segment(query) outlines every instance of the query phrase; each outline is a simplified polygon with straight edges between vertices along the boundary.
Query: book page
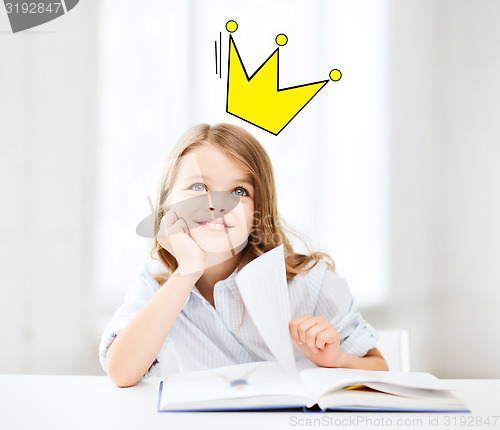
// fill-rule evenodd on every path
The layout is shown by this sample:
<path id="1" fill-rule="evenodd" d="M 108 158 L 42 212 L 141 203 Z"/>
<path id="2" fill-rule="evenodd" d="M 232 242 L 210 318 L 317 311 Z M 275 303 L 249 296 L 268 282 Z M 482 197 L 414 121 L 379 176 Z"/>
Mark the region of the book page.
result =
<path id="1" fill-rule="evenodd" d="M 427 393 L 418 397 L 410 397 L 395 395 L 391 395 L 380 392 L 372 392 L 341 390 L 326 395 L 321 398 L 318 404 L 321 409 L 338 410 L 351 410 L 418 411 L 458 411 L 465 412 L 469 411 L 464 403 L 450 391 L 436 390 L 427 390 Z"/>
<path id="2" fill-rule="evenodd" d="M 287 371 L 297 373 L 292 341 L 288 325 L 291 319 L 290 307 L 286 274 L 283 245 L 280 245 L 247 264 L 236 276 L 235 280 L 246 308 L 264 341 L 276 359 Z"/>
<path id="3" fill-rule="evenodd" d="M 278 400 L 278 396 L 290 397 L 295 396 L 294 404 L 299 405 L 307 401 L 304 397 L 303 388 L 298 379 L 287 377 L 287 372 L 276 362 L 251 362 L 232 366 L 228 366 L 205 370 L 171 375 L 165 381 L 165 387 L 160 400 L 161 409 L 168 409 L 174 406 L 182 406 L 191 405 L 192 410 L 200 407 L 201 403 L 225 399 L 227 405 L 231 405 L 230 399 L 245 398 L 264 396 L 272 396 Z M 266 406 L 266 402 L 261 400 L 261 406 Z"/>
<path id="4" fill-rule="evenodd" d="M 356 369 L 332 368 L 326 368 L 318 367 L 301 371 L 300 376 L 303 382 L 308 388 L 312 396 L 317 399 L 330 391 L 344 387 L 357 384 L 375 385 L 377 383 L 384 386 L 384 391 L 391 392 L 391 387 L 395 387 L 395 394 L 397 394 L 397 387 L 403 387 L 424 390 L 440 390 L 445 391 L 450 389 L 448 385 L 431 374 L 423 372 L 402 372 L 372 371 Z"/>

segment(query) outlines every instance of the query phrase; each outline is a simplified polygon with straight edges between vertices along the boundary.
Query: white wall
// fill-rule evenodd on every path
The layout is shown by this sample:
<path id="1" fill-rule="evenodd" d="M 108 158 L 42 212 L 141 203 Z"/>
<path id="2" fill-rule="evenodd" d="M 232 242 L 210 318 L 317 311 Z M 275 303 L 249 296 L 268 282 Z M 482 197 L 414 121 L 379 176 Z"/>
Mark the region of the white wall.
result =
<path id="1" fill-rule="evenodd" d="M 95 315 L 94 263 L 93 258 L 96 143 L 96 34 L 89 22 L 96 20 L 96 4 L 92 1 L 83 1 L 67 15 L 39 28 L 16 34 L 0 31 L 0 148 L 1 194 L 0 230 L 0 345 L 0 373 L 96 373 L 98 369 L 95 357 L 97 345 L 91 323 Z M 10 29 L 6 13 L 0 14 L 0 29 Z"/>
<path id="2" fill-rule="evenodd" d="M 389 249 L 388 276 L 389 288 L 388 301 L 380 307 L 364 309 L 364 316 L 377 328 L 406 328 L 410 329 L 412 352 L 412 365 L 414 370 L 437 370 L 435 357 L 438 350 L 436 339 L 430 336 L 437 323 L 433 297 L 436 286 L 436 267 L 437 250 L 434 244 L 440 242 L 436 235 L 438 213 L 435 208 L 440 188 L 440 179 L 436 177 L 436 155 L 440 150 L 437 128 L 439 107 L 436 103 L 439 98 L 434 65 L 438 57 L 435 29 L 437 25 L 436 8 L 432 1 L 416 2 L 402 1 L 391 1 L 388 21 L 390 102 L 389 199 Z"/>
<path id="3" fill-rule="evenodd" d="M 442 347 L 440 369 L 445 376 L 484 377 L 500 377 L 500 342 L 498 317 L 500 309 L 500 180 L 500 24 L 500 3 L 496 1 L 474 3 L 461 0 L 452 9 L 441 7 L 438 11 L 445 21 L 447 30 L 442 53 L 445 73 L 441 77 L 443 108 L 443 138 L 445 149 L 440 164 L 444 169 L 443 209 L 441 226 L 444 237 L 443 261 L 446 268 L 439 273 L 442 289 L 439 300 Z"/>
<path id="4" fill-rule="evenodd" d="M 390 285 L 389 302 L 382 307 L 365 310 L 365 316 L 378 327 L 403 327 L 410 328 L 413 370 L 429 370 L 441 377 L 500 377 L 500 339 L 497 332 L 497 316 L 500 309 L 500 274 L 497 268 L 500 255 L 500 130 L 498 119 L 500 104 L 500 57 L 498 53 L 500 38 L 500 3 L 492 1 L 469 2 L 465 1 L 392 1 L 391 6 L 391 137 L 390 222 L 391 228 L 389 273 Z"/>

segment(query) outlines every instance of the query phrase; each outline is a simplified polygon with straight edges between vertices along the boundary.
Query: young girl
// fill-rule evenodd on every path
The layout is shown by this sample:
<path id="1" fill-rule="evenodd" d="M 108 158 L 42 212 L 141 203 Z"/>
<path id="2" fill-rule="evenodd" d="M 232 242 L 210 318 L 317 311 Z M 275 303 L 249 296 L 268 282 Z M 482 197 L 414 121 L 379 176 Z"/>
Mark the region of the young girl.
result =
<path id="1" fill-rule="evenodd" d="M 278 217 L 275 185 L 271 162 L 266 152 L 256 139 L 242 128 L 228 124 L 209 125 L 201 124 L 191 128 L 183 135 L 173 150 L 162 177 L 155 212 L 155 242 L 150 256 L 160 261 L 160 271 L 153 274 L 148 266 L 130 288 L 123 304 L 119 307 L 105 331 L 100 344 L 100 362 L 112 381 L 119 387 L 132 386 L 142 378 L 152 375 L 164 376 L 169 371 L 166 365 L 176 359 L 179 370 L 183 372 L 256 361 L 274 360 L 245 309 L 234 280 L 237 271 L 253 259 L 282 243 L 284 247 L 292 320 L 288 323 L 298 368 L 316 366 L 387 370 L 385 360 L 376 348 L 377 333 L 360 315 L 345 281 L 335 274 L 333 261 L 324 253 L 298 254 L 293 251 Z"/>

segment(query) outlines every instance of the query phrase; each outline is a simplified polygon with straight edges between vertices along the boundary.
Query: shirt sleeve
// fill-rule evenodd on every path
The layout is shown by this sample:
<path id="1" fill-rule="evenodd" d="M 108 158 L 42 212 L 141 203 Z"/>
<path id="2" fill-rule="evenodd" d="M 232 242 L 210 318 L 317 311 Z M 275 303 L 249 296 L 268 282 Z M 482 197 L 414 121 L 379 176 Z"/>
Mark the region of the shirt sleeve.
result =
<path id="1" fill-rule="evenodd" d="M 106 373 L 107 366 L 106 363 L 108 349 L 111 344 L 124 327 L 128 324 L 143 306 L 155 295 L 159 288 L 159 285 L 149 274 L 145 268 L 142 272 L 129 286 L 123 302 L 116 311 L 107 326 L 101 338 L 99 349 L 99 359 L 102 367 Z M 141 380 L 153 376 L 159 376 L 159 363 L 157 358 L 153 363 Z"/>
<path id="2" fill-rule="evenodd" d="M 363 319 L 362 315 L 358 312 L 355 300 L 351 294 L 346 281 L 335 273 L 330 270 L 325 270 L 323 280 L 320 287 L 315 309 L 313 315 L 320 315 L 329 321 L 338 330 L 341 344 L 341 350 L 346 353 L 358 356 L 364 356 L 371 349 L 376 347 L 378 336 L 374 328 L 367 322 Z"/>

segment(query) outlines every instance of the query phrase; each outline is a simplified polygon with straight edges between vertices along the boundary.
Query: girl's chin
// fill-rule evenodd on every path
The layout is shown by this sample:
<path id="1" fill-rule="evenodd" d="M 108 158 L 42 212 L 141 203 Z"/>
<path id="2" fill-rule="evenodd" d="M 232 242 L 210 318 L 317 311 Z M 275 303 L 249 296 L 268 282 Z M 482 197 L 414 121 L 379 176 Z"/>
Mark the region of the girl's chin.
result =
<path id="1" fill-rule="evenodd" d="M 245 239 L 240 245 L 233 248 L 229 248 L 227 241 L 223 244 L 218 245 L 211 242 L 209 243 L 197 242 L 200 247 L 208 256 L 214 257 L 221 257 L 228 256 L 230 257 L 237 253 L 241 252 L 245 247 L 249 240 Z"/>

